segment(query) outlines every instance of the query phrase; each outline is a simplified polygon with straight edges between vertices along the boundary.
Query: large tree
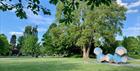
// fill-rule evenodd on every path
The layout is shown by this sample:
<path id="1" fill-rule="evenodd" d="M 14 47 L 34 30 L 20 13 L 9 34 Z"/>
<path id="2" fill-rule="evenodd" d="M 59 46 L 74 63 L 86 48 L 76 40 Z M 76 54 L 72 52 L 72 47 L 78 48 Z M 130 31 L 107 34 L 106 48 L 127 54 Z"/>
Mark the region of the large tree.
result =
<path id="1" fill-rule="evenodd" d="M 6 55 L 9 51 L 9 44 L 7 38 L 4 34 L 0 34 L 0 55 Z"/>
<path id="2" fill-rule="evenodd" d="M 114 41 L 114 37 L 118 34 L 121 35 L 122 33 L 121 29 L 123 28 L 123 23 L 121 23 L 125 20 L 126 16 L 125 18 L 126 7 L 125 9 L 123 6 L 118 5 L 115 1 L 110 4 L 110 6 L 108 6 L 104 4 L 102 4 L 99 6 L 94 7 L 94 9 L 90 9 L 90 7 L 84 2 L 80 2 L 79 0 L 79 8 L 73 12 L 73 18 L 72 23 L 68 24 L 66 23 L 62 23 L 58 20 L 60 20 L 64 18 L 63 10 L 63 3 L 61 2 L 58 3 L 57 6 L 56 20 L 61 23 L 58 24 L 58 27 L 61 27 L 59 32 L 64 32 L 61 35 L 59 34 L 60 37 L 59 38 L 64 35 L 65 36 L 72 36 L 68 39 L 70 40 L 72 39 L 77 46 L 81 47 L 81 48 L 83 52 L 83 58 L 86 59 L 89 57 L 89 54 L 91 46 L 95 46 L 93 47 L 100 46 L 102 41 L 103 44 L 109 43 L 113 41 Z"/>
<path id="3" fill-rule="evenodd" d="M 47 31 L 43 36 L 43 40 L 42 38 L 43 43 L 43 47 L 45 47 L 45 53 L 49 54 L 47 55 L 52 55 L 57 52 L 55 49 L 56 47 L 54 43 L 52 42 L 54 41 L 56 41 L 52 39 L 51 30 L 51 29 L 56 27 L 57 25 L 54 23 L 52 23 Z"/>
<path id="4" fill-rule="evenodd" d="M 30 26 L 26 26 L 25 29 L 25 30 L 22 40 L 22 44 L 21 49 L 22 53 L 28 55 L 32 55 L 34 58 L 34 56 L 38 56 L 39 49 L 39 45 L 40 45 L 38 42 L 38 35 L 37 26 L 35 27 Z"/>
<path id="5" fill-rule="evenodd" d="M 11 36 L 10 43 L 12 47 L 12 48 L 16 47 L 16 35 L 15 34 Z"/>

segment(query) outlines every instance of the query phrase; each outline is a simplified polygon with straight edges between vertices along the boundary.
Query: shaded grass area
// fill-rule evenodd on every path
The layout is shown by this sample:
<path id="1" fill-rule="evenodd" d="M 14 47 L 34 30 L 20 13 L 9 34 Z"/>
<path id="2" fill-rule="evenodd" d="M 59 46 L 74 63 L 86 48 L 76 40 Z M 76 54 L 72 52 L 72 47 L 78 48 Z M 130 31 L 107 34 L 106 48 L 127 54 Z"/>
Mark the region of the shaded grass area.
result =
<path id="1" fill-rule="evenodd" d="M 0 71 L 140 71 L 140 61 L 138 60 L 133 60 L 132 62 L 132 60 L 127 63 L 132 64 L 132 66 L 130 66 L 129 64 L 128 66 L 122 65 L 112 64 L 114 65 L 110 64 L 104 64 L 98 63 L 94 60 L 96 59 L 90 59 L 88 63 L 84 63 L 82 58 L 0 58 Z M 133 66 L 134 65 L 136 64 L 138 66 Z"/>
<path id="2" fill-rule="evenodd" d="M 140 55 L 128 55 L 131 57 L 136 59 L 140 59 Z"/>

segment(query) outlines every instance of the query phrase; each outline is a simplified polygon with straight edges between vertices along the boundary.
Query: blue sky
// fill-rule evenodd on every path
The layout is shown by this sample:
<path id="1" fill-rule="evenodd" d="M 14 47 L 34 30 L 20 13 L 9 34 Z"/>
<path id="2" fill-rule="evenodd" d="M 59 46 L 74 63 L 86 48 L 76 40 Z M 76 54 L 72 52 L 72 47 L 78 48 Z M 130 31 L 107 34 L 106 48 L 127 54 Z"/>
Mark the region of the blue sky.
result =
<path id="1" fill-rule="evenodd" d="M 17 34 L 15 35 L 20 36 L 24 33 L 21 33 L 24 31 L 24 27 L 28 25 L 32 25 L 33 26 L 38 25 L 38 29 L 39 33 L 38 33 L 40 41 L 42 37 L 42 36 L 47 30 L 49 26 L 55 19 L 55 6 L 51 4 L 49 4 L 47 0 L 41 0 L 41 4 L 45 6 L 51 10 L 52 15 L 50 16 L 44 15 L 40 13 L 39 15 L 34 15 L 31 11 L 26 9 L 27 14 L 28 18 L 29 19 L 26 19 L 22 20 L 17 17 L 16 16 L 14 12 L 14 10 L 5 12 L 0 11 L 0 33 L 4 33 L 7 37 L 9 39 L 10 39 L 12 34 Z M 140 0 L 117 0 L 117 3 L 126 7 L 127 9 L 128 7 L 128 11 L 126 13 L 126 21 L 124 21 L 123 37 L 124 36 L 135 36 L 140 35 Z M 121 40 L 122 38 L 122 36 L 117 36 L 116 39 Z"/>

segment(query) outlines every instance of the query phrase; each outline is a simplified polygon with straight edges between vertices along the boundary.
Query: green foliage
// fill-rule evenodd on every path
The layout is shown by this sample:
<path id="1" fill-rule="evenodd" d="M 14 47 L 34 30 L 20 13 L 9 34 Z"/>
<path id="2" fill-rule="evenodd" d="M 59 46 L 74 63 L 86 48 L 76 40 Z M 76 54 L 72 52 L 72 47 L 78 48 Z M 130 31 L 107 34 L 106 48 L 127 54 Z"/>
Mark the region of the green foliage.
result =
<path id="1" fill-rule="evenodd" d="M 23 42 L 23 36 L 19 36 L 17 40 L 18 41 L 17 43 L 17 47 L 19 50 L 22 46 Z"/>
<path id="2" fill-rule="evenodd" d="M 26 9 L 27 9 L 31 10 L 34 14 L 38 15 L 38 14 L 41 10 L 44 14 L 51 15 L 50 10 L 46 8 L 48 6 L 45 6 L 45 7 L 40 4 L 40 0 L 24 0 L 26 1 L 22 0 L 16 0 L 18 1 L 10 0 L 1 0 L 0 3 L 0 10 L 5 11 L 11 10 L 15 9 L 16 10 L 15 12 L 17 17 L 19 17 L 21 19 L 26 19 L 27 17 L 25 10 Z M 77 8 L 78 10 L 79 6 L 80 2 L 84 2 L 91 7 L 92 10 L 94 7 L 94 6 L 98 6 L 102 4 L 104 4 L 108 5 L 113 1 L 115 0 L 49 0 L 50 3 L 56 5 L 60 2 L 64 5 L 63 6 L 62 10 L 63 14 L 64 14 L 63 19 L 60 20 L 66 23 L 70 23 L 74 21 L 71 20 L 75 19 L 73 17 L 73 13 Z"/>
<path id="3" fill-rule="evenodd" d="M 20 18 L 21 19 L 27 19 L 27 17 L 25 9 L 29 9 L 30 10 L 36 15 L 38 15 L 38 14 L 41 10 L 46 16 L 46 14 L 49 15 L 51 14 L 49 9 L 47 9 L 43 6 L 40 4 L 40 0 L 15 0 L 17 1 L 11 0 L 1 0 L 0 3 L 0 10 L 3 11 L 15 10 L 16 16 Z"/>
<path id="4" fill-rule="evenodd" d="M 114 40 L 112 42 L 110 41 L 106 41 L 106 43 L 102 46 L 101 47 L 104 51 L 105 54 L 112 53 L 110 54 L 114 54 L 115 50 L 118 46 L 122 46 L 122 41 Z"/>
<path id="5" fill-rule="evenodd" d="M 140 59 L 140 55 L 129 54 L 129 57 L 131 57 L 135 59 Z"/>
<path id="6" fill-rule="evenodd" d="M 112 45 L 116 45 L 113 48 L 117 47 L 117 41 L 116 43 L 115 37 L 117 34 L 121 34 L 122 31 L 121 30 L 123 27 L 123 23 L 122 23 L 125 19 L 125 14 L 126 10 L 123 6 L 119 6 L 116 2 L 112 2 L 109 7 L 104 4 L 101 4 L 101 5 L 97 7 L 95 5 L 94 9 L 91 10 L 89 5 L 88 5 L 84 2 L 79 1 L 79 8 L 73 11 L 73 18 L 72 23 L 68 24 L 64 22 L 61 23 L 60 20 L 64 18 L 63 9 L 62 11 L 63 7 L 64 7 L 62 2 L 60 1 L 57 5 L 56 19 L 56 23 L 57 23 L 54 28 L 51 24 L 51 26 L 44 36 L 44 44 L 49 46 L 47 47 L 46 45 L 46 47 L 48 51 L 52 50 L 55 54 L 55 51 L 61 52 L 66 54 L 70 52 L 68 51 L 71 51 L 66 49 L 71 49 L 76 47 L 80 47 L 80 49 L 85 48 L 86 48 L 86 52 L 88 56 L 91 47 L 101 46 L 101 45 L 105 48 L 104 46 L 112 48 Z M 81 50 L 80 51 L 81 53 Z"/>
<path id="7" fill-rule="evenodd" d="M 35 37 L 33 35 L 29 35 L 25 37 L 24 36 L 23 45 L 24 43 L 23 48 L 23 52 L 28 53 L 32 53 L 34 50 L 34 45 L 36 44 Z"/>
<path id="8" fill-rule="evenodd" d="M 12 47 L 12 48 L 16 47 L 16 35 L 12 35 L 11 40 L 10 38 L 10 43 Z"/>
<path id="9" fill-rule="evenodd" d="M 56 25 L 58 24 L 53 23 L 49 28 L 47 32 L 43 35 L 43 46 L 47 49 L 45 49 L 47 54 L 50 55 L 55 55 L 64 56 L 68 56 L 74 53 L 72 51 L 74 50 L 75 51 L 80 49 L 74 49 L 77 47 L 74 45 L 75 41 L 74 36 L 71 34 L 74 34 L 70 32 L 72 28 L 65 27 L 61 25 Z M 78 53 L 79 53 L 79 51 L 75 52 Z M 69 32 L 66 31 L 70 30 L 69 31 Z"/>
<path id="10" fill-rule="evenodd" d="M 80 3 L 83 2 L 91 8 L 89 9 L 95 9 L 93 8 L 102 4 L 109 5 L 110 5 L 111 2 L 115 0 L 59 0 L 61 1 L 57 0 L 50 0 L 50 3 L 57 5 L 56 6 L 61 4 L 62 8 L 61 6 L 61 10 L 62 12 L 60 13 L 64 15 L 60 17 L 63 17 L 58 21 L 63 22 L 64 22 L 68 24 L 72 23 L 75 18 L 73 17 L 74 15 L 74 11 L 78 10 L 80 6 Z"/>
<path id="11" fill-rule="evenodd" d="M 129 36 L 131 37 L 124 37 L 123 43 L 122 43 L 124 47 L 128 48 L 127 49 L 129 54 L 131 55 L 140 54 L 140 43 L 139 45 L 140 41 L 139 36 L 137 37 L 133 37 Z"/>
<path id="12" fill-rule="evenodd" d="M 9 44 L 7 39 L 5 35 L 4 34 L 0 34 L 0 55 L 6 55 L 9 51 Z"/>
<path id="13" fill-rule="evenodd" d="M 23 36 L 19 38 L 19 44 L 21 45 L 21 49 L 22 53 L 28 55 L 32 55 L 34 57 L 35 56 L 39 57 L 38 56 L 40 52 L 40 44 L 38 42 L 38 35 L 37 26 L 35 27 L 30 26 L 26 26 L 25 29 L 24 35 Z"/>

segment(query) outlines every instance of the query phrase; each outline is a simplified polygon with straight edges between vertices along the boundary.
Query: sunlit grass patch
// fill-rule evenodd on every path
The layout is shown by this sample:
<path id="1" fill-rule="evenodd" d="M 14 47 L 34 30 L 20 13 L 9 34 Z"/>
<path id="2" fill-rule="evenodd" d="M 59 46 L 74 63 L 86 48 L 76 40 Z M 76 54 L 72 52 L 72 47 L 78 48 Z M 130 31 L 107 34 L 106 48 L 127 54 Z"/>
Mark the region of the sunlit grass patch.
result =
<path id="1" fill-rule="evenodd" d="M 140 66 L 139 61 L 135 60 L 132 60 L 127 63 L 134 65 L 138 65 L 136 66 L 132 66 L 125 64 L 127 65 L 119 65 L 115 64 L 115 65 L 103 63 L 97 63 L 95 59 L 91 59 L 86 63 L 84 62 L 82 58 L 0 58 L 0 71 L 138 71 L 140 70 Z"/>

